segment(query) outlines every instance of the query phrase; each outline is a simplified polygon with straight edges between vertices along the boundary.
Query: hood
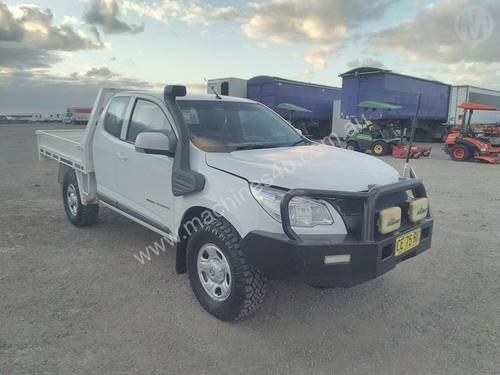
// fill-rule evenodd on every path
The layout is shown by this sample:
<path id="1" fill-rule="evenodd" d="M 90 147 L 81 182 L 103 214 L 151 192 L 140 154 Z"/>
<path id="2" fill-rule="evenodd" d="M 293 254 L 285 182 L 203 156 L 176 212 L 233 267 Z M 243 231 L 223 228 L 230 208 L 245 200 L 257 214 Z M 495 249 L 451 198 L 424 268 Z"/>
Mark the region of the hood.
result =
<path id="1" fill-rule="evenodd" d="M 237 151 L 229 153 L 206 153 L 207 165 L 244 178 L 251 182 L 267 184 L 288 189 L 300 188 L 347 191 L 354 192 L 368 190 L 370 185 L 383 185 L 399 181 L 399 174 L 393 167 L 373 156 L 321 144 L 307 146 Z"/>

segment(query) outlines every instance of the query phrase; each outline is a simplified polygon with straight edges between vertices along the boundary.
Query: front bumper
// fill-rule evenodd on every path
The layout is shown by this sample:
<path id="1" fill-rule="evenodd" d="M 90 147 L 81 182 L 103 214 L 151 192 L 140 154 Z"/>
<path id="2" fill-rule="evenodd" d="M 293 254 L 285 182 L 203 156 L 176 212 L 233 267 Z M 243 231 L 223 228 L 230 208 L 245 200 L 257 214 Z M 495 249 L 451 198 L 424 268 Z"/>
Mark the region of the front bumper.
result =
<path id="1" fill-rule="evenodd" d="M 391 270 L 399 263 L 415 256 L 429 249 L 431 244 L 433 224 L 433 220 L 428 218 L 404 232 L 396 233 L 389 237 L 377 242 L 366 242 L 355 240 L 343 235 L 323 236 L 303 236 L 300 242 L 289 239 L 286 235 L 259 231 L 250 232 L 242 241 L 242 248 L 248 262 L 255 268 L 260 270 L 270 278 L 298 281 L 317 286 L 328 287 L 338 286 L 347 287 L 356 285 L 377 277 Z M 416 228 L 422 228 L 421 241 L 417 247 L 397 257 L 393 254 L 397 237 Z M 350 263 L 325 265 L 325 256 L 350 254 Z"/>
<path id="2" fill-rule="evenodd" d="M 376 186 L 365 192 L 350 192 L 303 189 L 296 189 L 288 191 L 283 198 L 280 207 L 283 230 L 282 234 L 259 231 L 249 232 L 242 241 L 242 248 L 246 258 L 253 267 L 260 270 L 270 278 L 293 280 L 326 287 L 333 286 L 352 286 L 377 277 L 392 269 L 400 262 L 415 256 L 430 248 L 432 237 L 433 221 L 430 215 L 418 224 L 406 226 L 399 231 L 382 237 L 375 233 L 377 216 L 384 198 L 402 192 L 411 191 L 414 198 L 427 197 L 422 180 L 411 178 L 387 185 Z M 352 234 L 344 235 L 299 235 L 292 229 L 289 213 L 289 203 L 296 196 L 303 196 L 324 199 L 344 199 L 360 201 L 363 205 L 361 230 L 358 236 Z M 395 244 L 398 237 L 418 228 L 421 228 L 421 241 L 416 247 L 399 256 L 395 256 Z M 349 255 L 349 262 L 332 264 L 325 264 L 325 256 Z"/>

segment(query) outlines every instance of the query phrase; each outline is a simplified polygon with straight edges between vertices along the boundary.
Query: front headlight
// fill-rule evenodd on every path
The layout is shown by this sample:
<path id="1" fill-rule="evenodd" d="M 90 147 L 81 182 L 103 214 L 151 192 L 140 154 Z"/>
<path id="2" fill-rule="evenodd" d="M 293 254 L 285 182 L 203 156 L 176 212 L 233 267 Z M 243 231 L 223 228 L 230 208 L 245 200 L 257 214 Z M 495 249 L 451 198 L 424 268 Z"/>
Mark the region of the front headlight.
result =
<path id="1" fill-rule="evenodd" d="M 313 227 L 319 225 L 331 225 L 334 221 L 325 203 L 321 201 L 303 197 L 295 197 L 290 201 L 289 208 L 290 222 L 292 226 L 301 227 Z M 250 189 L 253 196 L 264 210 L 272 217 L 281 223 L 280 205 L 283 197 L 286 193 L 286 191 L 263 186 L 250 184 Z"/>

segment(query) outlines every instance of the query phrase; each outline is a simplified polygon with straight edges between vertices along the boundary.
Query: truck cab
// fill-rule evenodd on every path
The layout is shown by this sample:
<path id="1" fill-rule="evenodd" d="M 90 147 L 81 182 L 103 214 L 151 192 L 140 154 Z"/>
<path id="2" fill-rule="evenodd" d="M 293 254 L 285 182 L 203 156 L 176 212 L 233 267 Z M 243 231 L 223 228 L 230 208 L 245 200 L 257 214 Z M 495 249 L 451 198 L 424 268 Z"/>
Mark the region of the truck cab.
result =
<path id="1" fill-rule="evenodd" d="M 250 315 L 263 300 L 267 279 L 295 280 L 319 287 L 352 286 L 380 276 L 400 263 L 430 249 L 433 223 L 423 182 L 416 178 L 402 178 L 395 169 L 375 157 L 312 142 L 294 129 L 286 120 L 262 104 L 247 99 L 215 95 L 187 95 L 184 86 L 166 86 L 162 93 L 105 89 L 100 90 L 86 129 L 37 131 L 39 158 L 58 160 L 63 204 L 70 223 L 84 227 L 96 223 L 100 206 L 106 207 L 148 228 L 169 240 L 176 252 L 176 273 L 188 273 L 192 289 L 201 305 L 217 318 L 227 321 L 241 320 Z"/>

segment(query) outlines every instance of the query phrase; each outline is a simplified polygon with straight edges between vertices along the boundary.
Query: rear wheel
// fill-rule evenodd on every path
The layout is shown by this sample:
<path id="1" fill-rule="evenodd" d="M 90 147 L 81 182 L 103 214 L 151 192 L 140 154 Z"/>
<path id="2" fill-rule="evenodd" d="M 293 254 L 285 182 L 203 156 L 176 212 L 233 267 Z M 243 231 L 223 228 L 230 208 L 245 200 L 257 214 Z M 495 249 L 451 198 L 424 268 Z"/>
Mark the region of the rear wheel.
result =
<path id="1" fill-rule="evenodd" d="M 187 257 L 188 273 L 192 289 L 199 302 L 205 310 L 219 319 L 225 321 L 243 320 L 251 314 L 263 301 L 265 292 L 266 280 L 261 272 L 252 268 L 247 262 L 240 245 L 241 239 L 237 232 L 228 221 L 222 217 L 207 225 L 204 225 L 191 235 L 188 242 Z"/>
<path id="2" fill-rule="evenodd" d="M 387 144 L 383 142 L 378 141 L 373 144 L 371 150 L 374 155 L 381 156 L 385 155 L 389 153 L 389 148 Z"/>
<path id="3" fill-rule="evenodd" d="M 82 205 L 77 179 L 74 171 L 70 170 L 65 175 L 63 181 L 62 195 L 65 212 L 69 220 L 73 225 L 80 226 L 86 226 L 94 224 L 97 220 L 98 216 L 98 205 Z"/>
<path id="4" fill-rule="evenodd" d="M 450 155 L 453 161 L 464 161 L 468 160 L 470 156 L 470 152 L 468 148 L 465 146 L 461 145 L 457 145 L 453 147 L 452 147 L 450 151 Z"/>

